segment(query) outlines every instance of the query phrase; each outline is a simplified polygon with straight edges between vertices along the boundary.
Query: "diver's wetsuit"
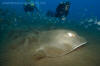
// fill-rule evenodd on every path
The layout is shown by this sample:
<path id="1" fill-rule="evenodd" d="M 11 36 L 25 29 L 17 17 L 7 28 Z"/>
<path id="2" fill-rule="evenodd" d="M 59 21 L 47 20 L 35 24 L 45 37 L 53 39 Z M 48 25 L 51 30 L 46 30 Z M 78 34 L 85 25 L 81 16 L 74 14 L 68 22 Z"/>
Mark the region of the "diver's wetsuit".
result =
<path id="1" fill-rule="evenodd" d="M 56 9 L 56 12 L 55 13 L 51 11 L 48 11 L 46 15 L 50 17 L 56 17 L 62 19 L 62 18 L 66 18 L 68 14 L 70 6 L 70 2 L 64 2 L 60 4 L 59 4 Z"/>
<path id="2" fill-rule="evenodd" d="M 34 10 L 38 11 L 37 7 L 35 6 L 31 6 L 31 4 L 28 4 L 24 6 L 24 11 L 27 12 L 34 12 Z"/>
<path id="3" fill-rule="evenodd" d="M 56 9 L 56 12 L 55 17 L 60 17 L 58 18 L 66 17 L 67 16 L 69 11 L 69 6 L 67 10 L 65 9 L 67 4 L 68 5 L 70 6 L 70 4 L 62 3 L 61 5 L 60 3 Z"/>

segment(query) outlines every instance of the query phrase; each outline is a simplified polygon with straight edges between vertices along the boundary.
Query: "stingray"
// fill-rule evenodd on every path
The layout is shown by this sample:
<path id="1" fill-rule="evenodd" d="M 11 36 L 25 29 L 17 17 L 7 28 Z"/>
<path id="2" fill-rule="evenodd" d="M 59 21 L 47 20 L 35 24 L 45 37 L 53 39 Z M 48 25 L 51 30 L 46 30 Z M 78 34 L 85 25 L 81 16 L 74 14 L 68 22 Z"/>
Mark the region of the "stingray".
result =
<path id="1" fill-rule="evenodd" d="M 57 58 L 62 57 L 69 54 L 73 53 L 74 54 L 72 51 L 77 51 L 76 49 L 86 44 L 87 42 L 86 40 L 75 32 L 70 30 L 64 29 L 54 29 L 50 30 L 43 30 L 38 32 L 34 31 L 22 31 L 18 30 L 14 31 L 9 31 L 12 32 L 7 34 L 10 35 L 6 37 L 9 37 L 5 39 L 7 46 L 4 46 L 6 50 L 5 53 L 2 54 L 2 59 L 6 60 L 5 59 L 10 60 L 6 62 L 8 63 L 3 63 L 7 65 L 3 65 L 5 66 L 23 66 L 27 65 L 28 66 L 32 65 L 32 66 L 41 60 L 47 58 Z"/>
<path id="2" fill-rule="evenodd" d="M 53 30 L 49 30 L 37 32 L 34 31 L 30 32 L 25 32 L 21 31 L 20 33 L 20 31 L 14 32 L 12 30 L 11 34 L 9 34 L 10 36 L 9 41 L 11 41 L 8 47 L 11 48 L 11 54 L 20 53 L 26 56 L 28 54 L 32 56 L 33 58 L 37 60 L 45 57 L 53 58 L 63 56 L 68 54 L 80 47 L 87 43 L 87 42 L 84 38 L 80 36 L 75 32 L 70 30 L 62 29 L 51 29 Z M 8 53 L 9 55 L 9 52 Z"/>
<path id="3" fill-rule="evenodd" d="M 70 30 L 56 29 L 57 30 L 52 30 L 40 32 L 39 34 L 39 38 L 37 39 L 39 39 L 39 43 L 40 45 L 35 51 L 34 56 L 38 57 L 37 56 L 39 57 L 37 58 L 40 58 L 45 55 L 45 56 L 50 57 L 52 58 L 66 55 L 78 48 L 82 46 L 88 42 L 84 39 L 84 38 L 80 36 L 75 32 Z"/>

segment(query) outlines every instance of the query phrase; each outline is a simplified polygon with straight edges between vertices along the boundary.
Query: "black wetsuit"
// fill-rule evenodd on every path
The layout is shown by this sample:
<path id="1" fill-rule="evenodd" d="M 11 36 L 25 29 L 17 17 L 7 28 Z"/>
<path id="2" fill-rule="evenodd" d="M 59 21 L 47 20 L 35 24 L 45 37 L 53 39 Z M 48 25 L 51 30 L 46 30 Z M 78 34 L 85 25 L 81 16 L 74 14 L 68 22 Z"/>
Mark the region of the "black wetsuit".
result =
<path id="1" fill-rule="evenodd" d="M 59 17 L 60 18 L 64 16 L 65 18 L 68 14 L 69 10 L 69 7 L 68 10 L 65 10 L 66 6 L 66 4 L 64 3 L 61 4 L 60 3 L 56 9 L 56 12 L 55 17 Z"/>
<path id="2" fill-rule="evenodd" d="M 34 10 L 38 11 L 37 7 L 35 6 L 31 6 L 31 4 L 28 4 L 24 6 L 24 11 L 27 12 L 34 12 Z"/>

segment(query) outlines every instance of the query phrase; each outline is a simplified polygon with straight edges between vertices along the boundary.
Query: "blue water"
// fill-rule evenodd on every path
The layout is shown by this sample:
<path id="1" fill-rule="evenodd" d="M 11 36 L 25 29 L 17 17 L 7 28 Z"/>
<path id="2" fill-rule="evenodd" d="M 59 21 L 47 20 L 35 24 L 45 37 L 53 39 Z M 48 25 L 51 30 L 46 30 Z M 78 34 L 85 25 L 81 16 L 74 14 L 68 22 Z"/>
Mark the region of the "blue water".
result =
<path id="1" fill-rule="evenodd" d="M 76 61 L 77 63 L 78 64 L 74 63 L 75 59 L 74 61 L 70 61 L 69 63 L 64 63 L 67 65 L 58 65 L 61 66 L 94 66 L 98 66 L 100 65 L 99 61 L 100 61 L 100 28 L 100 1 L 98 0 L 68 0 L 72 3 L 70 9 L 68 16 L 66 21 L 61 21 L 58 19 L 53 17 L 49 17 L 45 16 L 45 13 L 49 10 L 55 12 L 57 5 L 61 2 L 66 0 L 41 0 L 37 0 L 37 2 L 41 2 L 45 4 L 37 4 L 38 7 L 41 11 L 40 16 L 39 16 L 35 14 L 32 16 L 33 15 L 28 15 L 24 12 L 23 7 L 23 5 L 21 4 L 3 4 L 3 2 L 26 2 L 23 0 L 4 0 L 2 1 L 0 0 L 0 47 L 1 51 L 7 48 L 4 47 L 10 42 L 9 39 L 10 39 L 9 32 L 13 31 L 18 32 L 15 30 L 19 30 L 28 32 L 33 30 L 36 31 L 43 31 L 55 29 L 69 29 L 74 31 L 78 33 L 78 34 L 83 36 L 88 42 L 87 46 L 82 49 L 84 50 L 82 50 L 85 54 L 82 55 L 80 50 L 79 52 L 80 54 L 80 56 L 76 58 L 78 58 L 80 62 Z M 5 57 L 2 60 L 1 57 L 3 56 L 0 56 L 0 64 L 4 65 L 3 64 L 7 61 L 2 61 Z M 55 62 L 55 64 L 58 63 L 59 62 Z M 43 65 L 46 66 L 50 66 L 48 65 Z M 21 66 L 25 66 L 27 65 L 23 65 Z M 2 52 L 0 53 L 5 53 L 3 52 Z M 82 57 L 82 58 L 79 57 L 83 56 Z M 51 64 L 53 64 L 52 62 Z"/>

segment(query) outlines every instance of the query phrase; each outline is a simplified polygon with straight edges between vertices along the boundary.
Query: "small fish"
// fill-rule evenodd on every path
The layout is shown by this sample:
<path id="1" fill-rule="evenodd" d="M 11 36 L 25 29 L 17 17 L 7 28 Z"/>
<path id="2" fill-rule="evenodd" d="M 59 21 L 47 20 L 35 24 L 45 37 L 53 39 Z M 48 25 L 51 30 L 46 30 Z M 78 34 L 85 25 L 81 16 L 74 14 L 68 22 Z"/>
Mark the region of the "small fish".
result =
<path id="1" fill-rule="evenodd" d="M 93 22 L 94 20 L 93 19 L 89 19 L 88 22 Z"/>
<path id="2" fill-rule="evenodd" d="M 98 23 L 97 21 L 97 25 L 99 25 L 100 27 L 100 20 Z"/>

